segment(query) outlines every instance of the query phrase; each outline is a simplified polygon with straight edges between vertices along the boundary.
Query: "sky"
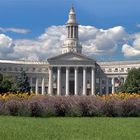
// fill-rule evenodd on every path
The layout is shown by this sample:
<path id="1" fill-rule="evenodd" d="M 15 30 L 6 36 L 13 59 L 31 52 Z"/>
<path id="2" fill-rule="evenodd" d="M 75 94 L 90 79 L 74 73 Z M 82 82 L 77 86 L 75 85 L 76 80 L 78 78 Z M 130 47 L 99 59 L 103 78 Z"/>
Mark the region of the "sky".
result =
<path id="1" fill-rule="evenodd" d="M 73 2 L 75 8 L 78 24 L 79 22 L 79 31 L 80 41 L 83 47 L 83 53 L 99 61 L 126 60 L 136 60 L 140 59 L 140 1 L 138 0 L 0 0 L 0 59 L 21 60 L 19 59 L 28 60 L 45 60 L 48 58 L 61 53 L 61 48 L 65 39 L 66 30 L 65 29 L 65 24 L 68 18 L 69 10 Z"/>

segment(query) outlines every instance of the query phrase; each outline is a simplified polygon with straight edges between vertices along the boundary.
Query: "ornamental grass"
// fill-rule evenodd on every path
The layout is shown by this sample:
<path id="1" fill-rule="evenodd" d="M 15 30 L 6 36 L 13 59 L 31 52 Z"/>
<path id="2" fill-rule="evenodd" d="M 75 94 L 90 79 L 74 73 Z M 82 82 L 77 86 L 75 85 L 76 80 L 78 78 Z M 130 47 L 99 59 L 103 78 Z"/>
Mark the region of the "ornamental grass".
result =
<path id="1" fill-rule="evenodd" d="M 34 94 L 26 94 L 28 93 L 23 94 L 19 93 L 19 94 L 6 93 L 8 94 L 1 95 L 0 98 L 0 115 L 22 116 L 37 117 L 140 117 L 140 95 L 138 94 L 131 94 L 123 93 L 115 94 L 111 94 L 100 96 L 43 96 L 39 95 L 37 96 Z"/>

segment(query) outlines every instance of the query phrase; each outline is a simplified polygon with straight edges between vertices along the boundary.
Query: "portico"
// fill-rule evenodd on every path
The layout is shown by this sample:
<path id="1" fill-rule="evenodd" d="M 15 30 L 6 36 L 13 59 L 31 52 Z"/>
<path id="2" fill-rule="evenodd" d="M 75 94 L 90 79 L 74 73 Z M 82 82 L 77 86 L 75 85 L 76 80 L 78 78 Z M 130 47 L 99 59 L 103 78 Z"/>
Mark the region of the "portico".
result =
<path id="1" fill-rule="evenodd" d="M 65 96 L 74 95 L 87 95 L 87 88 L 89 88 L 91 96 L 95 94 L 95 61 L 92 59 L 88 58 L 88 57 L 77 53 L 71 52 L 70 52 L 48 59 L 49 64 L 50 62 L 49 75 L 49 82 L 48 93 L 51 94 L 53 93 L 53 83 L 55 80 L 57 87 L 57 95 L 67 95 Z M 89 81 L 90 87 L 87 87 L 87 81 Z M 55 78 L 53 81 L 53 74 Z"/>
<path id="2" fill-rule="evenodd" d="M 95 93 L 95 81 L 94 83 L 95 75 L 94 68 L 90 67 L 87 67 L 92 71 L 89 73 L 87 73 L 86 67 L 73 67 L 68 66 L 64 67 L 55 67 L 57 70 L 56 77 L 56 82 L 57 88 L 56 88 L 58 97 L 60 95 L 67 95 L 65 96 L 73 95 L 77 96 L 78 95 L 87 95 L 87 75 L 91 75 L 89 77 L 91 78 L 90 87 L 91 95 L 94 95 Z M 51 95 L 53 94 L 53 83 L 54 85 L 53 76 L 53 66 L 50 70 L 49 68 L 49 81 L 48 94 Z M 82 82 L 80 81 L 79 83 L 78 77 L 81 75 L 83 75 Z M 64 75 L 65 78 L 63 79 L 62 80 L 61 75 Z M 63 90 L 66 92 L 62 93 L 62 91 L 63 91 L 62 88 L 66 88 Z M 75 71 L 72 71 L 73 70 Z"/>

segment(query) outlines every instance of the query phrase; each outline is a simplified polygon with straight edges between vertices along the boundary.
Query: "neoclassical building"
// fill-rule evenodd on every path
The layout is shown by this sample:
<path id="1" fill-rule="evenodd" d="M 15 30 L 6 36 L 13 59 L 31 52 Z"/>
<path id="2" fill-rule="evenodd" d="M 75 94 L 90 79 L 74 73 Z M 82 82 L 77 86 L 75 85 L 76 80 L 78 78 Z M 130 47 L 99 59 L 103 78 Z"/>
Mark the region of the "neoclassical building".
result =
<path id="1" fill-rule="evenodd" d="M 67 23 L 66 22 L 67 37 L 62 47 L 62 54 L 54 57 L 50 58 L 46 61 L 35 62 L 31 61 L 14 61 L 0 60 L 0 72 L 4 74 L 8 74 L 14 77 L 16 77 L 21 71 L 25 71 L 30 81 L 31 92 L 38 94 L 47 95 L 45 94 L 52 95 L 87 95 L 104 94 L 113 93 L 116 91 L 120 84 L 124 82 L 127 76 L 129 70 L 133 68 L 140 68 L 140 61 L 121 61 L 103 62 L 99 62 L 87 56 L 82 53 L 82 46 L 79 41 L 78 32 L 78 24 L 76 20 L 76 16 L 73 6 L 70 10 L 69 17 Z"/>

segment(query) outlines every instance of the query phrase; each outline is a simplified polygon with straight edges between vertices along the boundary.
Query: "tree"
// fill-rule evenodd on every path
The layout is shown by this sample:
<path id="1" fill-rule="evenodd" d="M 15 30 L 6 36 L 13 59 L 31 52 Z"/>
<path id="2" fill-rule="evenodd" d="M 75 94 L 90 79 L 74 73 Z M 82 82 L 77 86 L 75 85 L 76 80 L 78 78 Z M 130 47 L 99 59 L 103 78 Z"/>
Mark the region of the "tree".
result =
<path id="1" fill-rule="evenodd" d="M 135 68 L 131 69 L 128 73 L 128 74 L 127 78 L 124 84 L 121 88 L 122 90 L 121 89 L 122 92 L 131 93 L 140 93 L 140 68 L 136 69 L 137 68 Z"/>
<path id="2" fill-rule="evenodd" d="M 26 75 L 25 71 L 21 71 L 20 75 L 18 76 L 16 81 L 17 91 L 23 93 L 29 93 L 30 91 L 30 86 L 27 75 Z"/>
<path id="3" fill-rule="evenodd" d="M 4 77 L 1 73 L 0 76 L 0 93 L 6 93 L 10 91 L 11 90 L 13 81 L 12 81 L 11 77 L 7 76 L 9 75 L 4 75 Z"/>
<path id="4" fill-rule="evenodd" d="M 0 72 L 0 83 L 1 83 L 3 79 L 3 76 Z"/>

